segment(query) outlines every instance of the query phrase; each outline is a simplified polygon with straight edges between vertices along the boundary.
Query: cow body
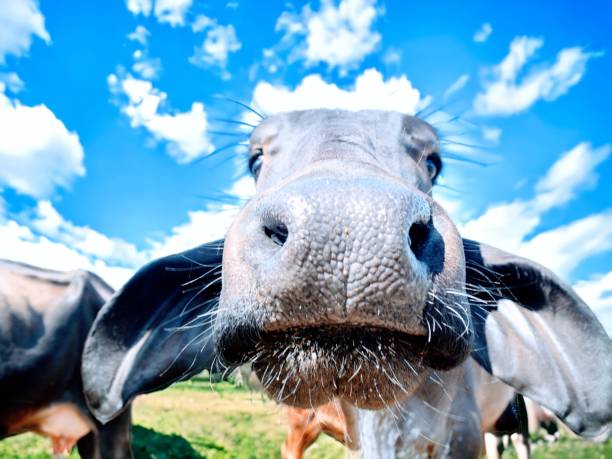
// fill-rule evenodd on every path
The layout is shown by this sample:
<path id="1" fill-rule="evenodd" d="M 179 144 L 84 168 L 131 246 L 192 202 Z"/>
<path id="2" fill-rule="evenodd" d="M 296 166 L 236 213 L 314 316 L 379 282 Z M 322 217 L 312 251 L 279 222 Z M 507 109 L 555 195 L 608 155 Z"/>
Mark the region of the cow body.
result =
<path id="1" fill-rule="evenodd" d="M 86 337 L 99 309 L 112 294 L 112 289 L 98 277 L 88 272 L 79 271 L 64 273 L 45 270 L 7 261 L 0 261 L 0 438 L 30 431 L 50 437 L 54 453 L 67 453 L 77 444 L 83 457 L 130 457 L 129 434 L 129 409 L 108 427 L 103 427 L 91 416 L 84 399 L 80 368 L 82 350 Z M 120 424 L 124 431 L 109 438 L 109 432 L 116 430 Z"/>

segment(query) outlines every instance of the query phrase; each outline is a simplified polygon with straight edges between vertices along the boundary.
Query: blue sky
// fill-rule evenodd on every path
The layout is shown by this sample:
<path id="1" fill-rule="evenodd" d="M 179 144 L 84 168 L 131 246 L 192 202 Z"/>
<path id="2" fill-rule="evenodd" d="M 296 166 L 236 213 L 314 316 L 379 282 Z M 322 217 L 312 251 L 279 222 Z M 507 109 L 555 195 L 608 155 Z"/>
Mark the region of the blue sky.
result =
<path id="1" fill-rule="evenodd" d="M 296 2 L 137 0 L 103 2 L 0 0 L 0 256 L 58 269 L 86 268 L 96 271 L 117 287 L 139 266 L 154 257 L 184 249 L 223 234 L 240 201 L 230 196 L 248 196 L 252 185 L 244 175 L 244 148 L 228 149 L 209 158 L 210 152 L 241 137 L 217 133 L 245 134 L 239 125 L 217 120 L 256 120 L 231 98 L 266 113 L 322 106 L 393 109 L 409 113 L 421 110 L 440 131 L 447 160 L 438 197 L 453 216 L 462 233 L 536 259 L 572 282 L 612 330 L 612 175 L 609 77 L 612 73 L 612 4 L 604 2 L 584 8 L 570 2 L 514 2 L 511 8 L 486 2 L 418 2 L 359 0 Z M 455 155 L 483 162 L 485 166 L 454 160 Z"/>

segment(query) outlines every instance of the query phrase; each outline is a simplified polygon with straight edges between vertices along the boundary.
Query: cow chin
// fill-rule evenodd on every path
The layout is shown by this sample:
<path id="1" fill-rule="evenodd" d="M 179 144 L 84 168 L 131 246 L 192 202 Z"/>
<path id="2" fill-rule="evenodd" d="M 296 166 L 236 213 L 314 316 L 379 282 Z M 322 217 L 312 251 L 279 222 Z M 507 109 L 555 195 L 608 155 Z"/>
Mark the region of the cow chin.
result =
<path id="1" fill-rule="evenodd" d="M 469 342 L 456 336 L 442 335 L 439 328 L 435 334 L 415 335 L 394 329 L 357 324 L 341 324 L 299 327 L 294 324 L 284 329 L 269 331 L 264 331 L 242 316 L 241 323 L 226 324 L 221 333 L 217 333 L 216 344 L 218 354 L 228 365 L 237 365 L 250 361 L 258 377 L 269 396 L 278 402 L 304 408 L 316 407 L 336 398 L 344 399 L 356 407 L 368 409 L 379 409 L 392 405 L 409 397 L 428 377 L 433 370 L 453 368 L 467 357 Z M 451 341 L 453 346 L 443 345 Z"/>
<path id="2" fill-rule="evenodd" d="M 253 367 L 267 393 L 277 401 L 294 406 L 306 408 L 319 406 L 335 398 L 341 398 L 360 408 L 379 409 L 409 397 L 430 373 L 422 353 L 424 338 L 377 328 L 335 326 L 326 328 L 289 329 L 285 331 L 264 334 L 257 346 Z"/>

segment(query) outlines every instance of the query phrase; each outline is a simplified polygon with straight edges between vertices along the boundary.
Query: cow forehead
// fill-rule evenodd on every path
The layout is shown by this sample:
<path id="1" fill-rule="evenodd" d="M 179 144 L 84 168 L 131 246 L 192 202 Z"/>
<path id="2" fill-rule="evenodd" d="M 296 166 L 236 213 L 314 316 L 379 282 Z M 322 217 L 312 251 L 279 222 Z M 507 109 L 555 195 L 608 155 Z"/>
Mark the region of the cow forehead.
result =
<path id="1" fill-rule="evenodd" d="M 422 145 L 433 144 L 437 143 L 437 136 L 433 127 L 426 122 L 414 116 L 392 111 L 372 110 L 350 111 L 346 110 L 314 109 L 313 110 L 293 111 L 272 115 L 261 122 L 251 135 L 251 144 L 264 145 L 276 138 L 290 136 L 294 139 L 305 136 L 314 139 L 324 140 L 336 137 L 356 136 L 367 137 L 377 142 L 394 142 L 402 141 Z"/>

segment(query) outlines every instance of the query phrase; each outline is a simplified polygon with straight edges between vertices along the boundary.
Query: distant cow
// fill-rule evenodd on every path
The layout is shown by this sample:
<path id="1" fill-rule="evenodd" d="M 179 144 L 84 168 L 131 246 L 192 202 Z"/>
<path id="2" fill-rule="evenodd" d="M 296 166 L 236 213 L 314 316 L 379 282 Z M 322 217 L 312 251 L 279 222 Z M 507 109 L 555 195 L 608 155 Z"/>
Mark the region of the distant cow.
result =
<path id="1" fill-rule="evenodd" d="M 499 459 L 511 441 L 518 459 L 528 459 L 532 457 L 531 453 L 532 449 L 531 436 L 541 429 L 545 431 L 545 440 L 550 443 L 560 439 L 560 432 L 557 418 L 547 410 L 531 400 L 527 399 L 520 394 L 516 394 L 515 398 L 510 402 L 489 432 L 484 433 L 484 444 L 488 459 Z"/>
<path id="2" fill-rule="evenodd" d="M 481 445 L 480 424 L 469 357 L 491 374 L 554 412 L 578 435 L 602 441 L 612 434 L 612 342 L 591 310 L 564 281 L 540 264 L 476 241 L 464 239 L 441 204 L 434 199 L 433 187 L 442 167 L 442 143 L 435 129 L 423 120 L 392 111 L 308 110 L 278 114 L 262 120 L 250 135 L 248 164 L 256 183 L 256 194 L 239 212 L 224 239 L 156 261 L 143 268 L 99 313 L 85 347 L 83 362 L 84 385 L 91 406 L 99 420 L 111 420 L 136 394 L 153 391 L 218 363 L 234 368 L 250 360 L 271 399 L 300 408 L 317 407 L 337 398 L 359 409 L 358 440 L 363 457 L 478 457 Z"/>
<path id="3" fill-rule="evenodd" d="M 492 427 L 490 431 L 484 432 L 484 445 L 487 459 L 499 459 L 510 441 L 514 447 L 517 459 L 531 459 L 531 445 L 528 426 L 528 417 L 524 397 L 517 393 L 515 398 L 510 402 Z"/>
<path id="4" fill-rule="evenodd" d="M 85 403 L 80 371 L 83 346 L 88 332 L 100 308 L 114 291 L 96 275 L 81 270 L 65 273 L 45 270 L 0 259 L 0 439 L 30 431 L 51 438 L 53 454 L 69 453 L 76 444 L 82 458 L 131 458 L 130 433 L 130 407 L 111 422 L 103 426 L 91 415 Z"/>

